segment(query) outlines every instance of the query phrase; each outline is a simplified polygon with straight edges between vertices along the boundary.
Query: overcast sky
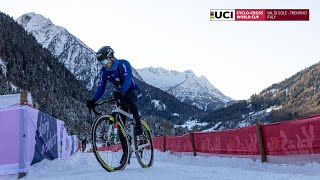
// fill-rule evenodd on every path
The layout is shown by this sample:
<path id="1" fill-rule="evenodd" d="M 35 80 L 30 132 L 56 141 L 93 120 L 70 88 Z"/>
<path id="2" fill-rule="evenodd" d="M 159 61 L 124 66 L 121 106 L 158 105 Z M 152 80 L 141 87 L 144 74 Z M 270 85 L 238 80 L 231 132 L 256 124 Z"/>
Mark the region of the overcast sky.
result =
<path id="1" fill-rule="evenodd" d="M 64 27 L 96 52 L 101 46 L 110 45 L 115 51 L 116 57 L 127 59 L 137 69 L 150 66 L 161 67 L 171 70 L 184 71 L 190 69 L 198 76 L 203 75 L 217 88 L 226 95 L 236 99 L 248 99 L 253 93 L 258 93 L 269 86 L 293 75 L 297 72 L 320 61 L 320 5 L 319 1 L 289 0 L 264 0 L 235 0 L 231 2 L 212 0 L 103 0 L 77 1 L 52 0 L 0 0 L 0 10 L 16 19 L 25 13 L 34 12 L 50 19 L 54 24 Z M 226 21 L 222 22 L 210 21 L 210 9 L 251 9 L 249 8 L 264 9 L 273 9 L 277 8 L 288 9 L 293 8 L 310 9 L 310 21 L 296 22 L 265 21 L 255 22 L 251 21 L 242 22 Z"/>

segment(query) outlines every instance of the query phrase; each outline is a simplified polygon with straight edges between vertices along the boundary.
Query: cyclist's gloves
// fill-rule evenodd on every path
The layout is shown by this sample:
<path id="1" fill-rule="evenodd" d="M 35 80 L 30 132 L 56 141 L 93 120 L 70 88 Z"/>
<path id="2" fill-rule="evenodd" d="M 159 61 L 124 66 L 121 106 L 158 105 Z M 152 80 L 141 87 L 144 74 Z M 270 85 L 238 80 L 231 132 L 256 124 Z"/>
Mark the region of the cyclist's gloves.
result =
<path id="1" fill-rule="evenodd" d="M 92 100 L 87 100 L 86 103 L 87 107 L 90 111 L 96 106 L 94 101 Z"/>
<path id="2" fill-rule="evenodd" d="M 114 91 L 113 94 L 115 99 L 119 99 L 120 100 L 124 98 L 124 94 L 123 93 L 118 91 Z"/>

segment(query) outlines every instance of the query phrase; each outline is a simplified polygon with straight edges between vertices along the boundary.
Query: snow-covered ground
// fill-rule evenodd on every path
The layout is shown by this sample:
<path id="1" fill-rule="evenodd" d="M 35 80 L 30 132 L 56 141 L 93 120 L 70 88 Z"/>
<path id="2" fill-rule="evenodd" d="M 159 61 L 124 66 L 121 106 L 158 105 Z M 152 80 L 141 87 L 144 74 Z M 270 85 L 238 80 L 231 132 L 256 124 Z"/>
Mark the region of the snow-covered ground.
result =
<path id="1" fill-rule="evenodd" d="M 320 163 L 313 163 L 301 165 L 280 165 L 263 163 L 249 159 L 210 157 L 206 157 L 198 156 L 194 157 L 189 155 L 179 156 L 168 153 L 164 153 L 156 151 L 154 164 L 151 168 L 145 169 L 141 168 L 135 158 L 131 158 L 131 164 L 127 166 L 124 170 L 110 173 L 104 170 L 97 162 L 93 154 L 89 153 L 77 153 L 65 161 L 57 159 L 52 161 L 44 160 L 32 166 L 29 170 L 27 176 L 23 179 L 32 180 L 41 180 L 45 179 L 60 180 L 92 180 L 121 179 L 125 180 L 160 179 L 171 180 L 188 179 L 192 180 L 205 179 L 230 180 L 232 179 L 243 180 L 307 180 L 320 180 Z M 13 179 L 12 177 L 6 179 Z"/>
<path id="2" fill-rule="evenodd" d="M 198 120 L 187 120 L 184 124 L 180 125 L 174 125 L 175 128 L 180 127 L 184 128 L 188 128 L 188 130 L 191 130 L 194 126 L 198 125 L 199 126 L 205 126 L 209 123 L 203 122 L 204 123 L 199 123 Z"/>

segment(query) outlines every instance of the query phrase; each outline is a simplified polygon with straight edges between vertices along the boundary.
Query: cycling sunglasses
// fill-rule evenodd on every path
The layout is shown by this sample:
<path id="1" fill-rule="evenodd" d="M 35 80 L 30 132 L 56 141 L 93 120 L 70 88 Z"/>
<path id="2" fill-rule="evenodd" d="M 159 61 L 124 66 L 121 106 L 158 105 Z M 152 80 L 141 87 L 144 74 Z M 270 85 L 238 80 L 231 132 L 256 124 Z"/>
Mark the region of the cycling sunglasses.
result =
<path id="1" fill-rule="evenodd" d="M 108 64 L 109 60 L 108 59 L 104 59 L 104 60 L 99 61 L 101 65 L 105 65 Z"/>

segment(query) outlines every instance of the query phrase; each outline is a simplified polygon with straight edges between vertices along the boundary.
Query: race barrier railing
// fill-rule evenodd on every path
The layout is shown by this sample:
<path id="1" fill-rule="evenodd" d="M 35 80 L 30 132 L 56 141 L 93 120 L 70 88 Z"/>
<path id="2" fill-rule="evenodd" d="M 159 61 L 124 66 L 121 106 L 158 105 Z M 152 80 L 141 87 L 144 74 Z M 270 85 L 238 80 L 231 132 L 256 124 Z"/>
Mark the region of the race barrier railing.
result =
<path id="1" fill-rule="evenodd" d="M 242 128 L 230 130 L 211 132 L 195 132 L 181 136 L 166 136 L 156 137 L 153 139 L 155 148 L 161 151 L 169 151 L 173 153 L 193 153 L 193 155 L 212 155 L 234 157 L 244 157 L 256 159 L 260 159 L 262 162 L 281 163 L 297 163 L 320 162 L 320 115 L 316 115 L 314 116 L 276 123 L 264 125 L 258 124 Z"/>
<path id="2" fill-rule="evenodd" d="M 56 158 L 65 159 L 78 150 L 78 139 L 75 135 L 69 136 L 64 126 L 64 122 L 39 111 L 39 110 L 26 105 L 20 106 L 19 105 L 5 108 L 0 108 L 0 176 L 4 175 L 22 173 L 26 173 L 28 169 L 31 165 L 40 161 L 43 159 L 47 159 L 51 160 Z"/>

